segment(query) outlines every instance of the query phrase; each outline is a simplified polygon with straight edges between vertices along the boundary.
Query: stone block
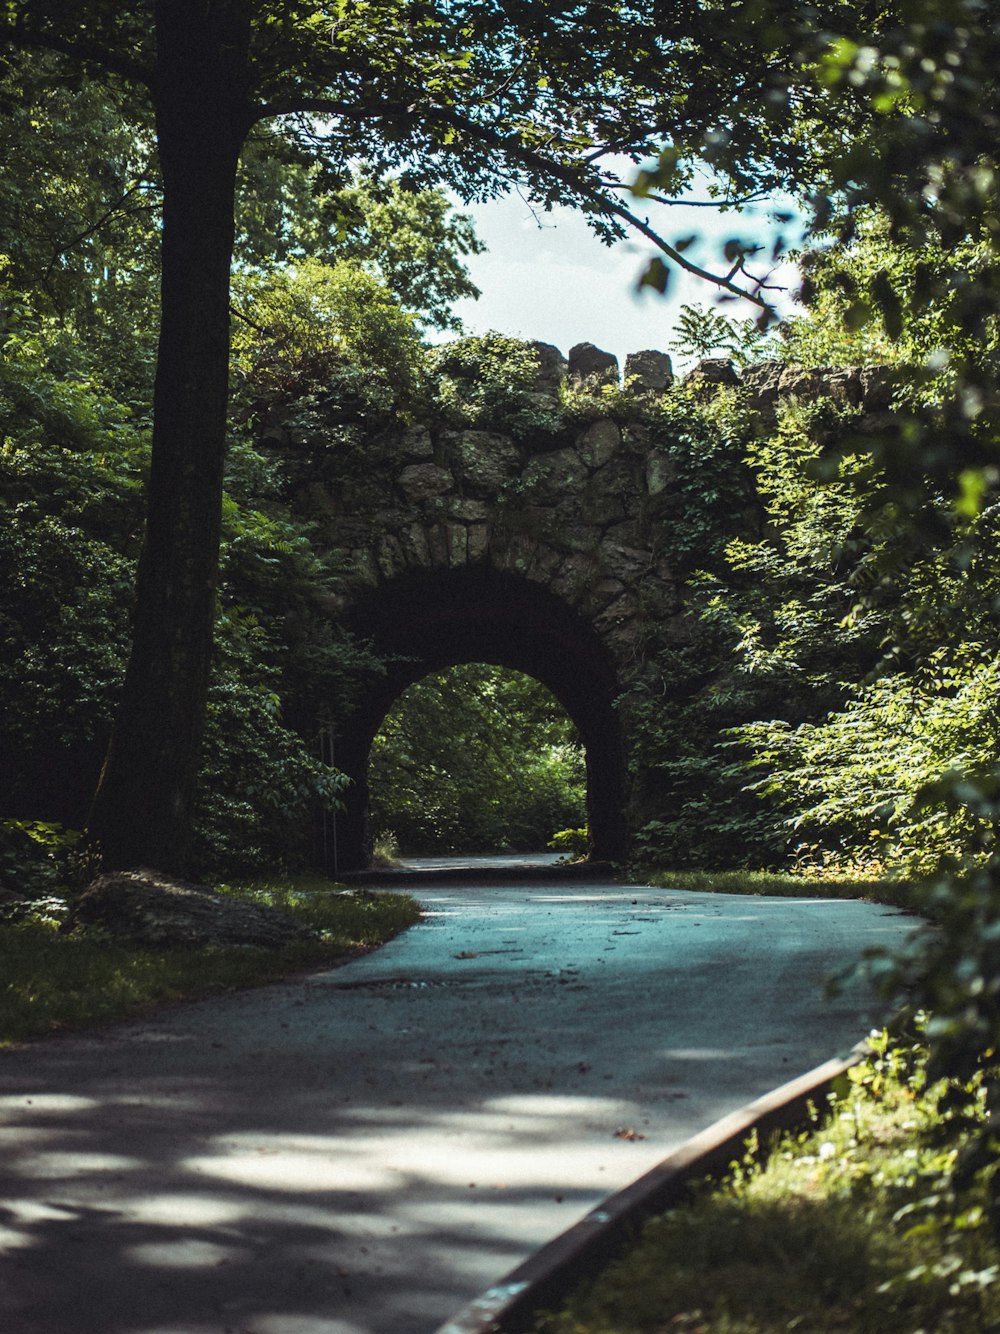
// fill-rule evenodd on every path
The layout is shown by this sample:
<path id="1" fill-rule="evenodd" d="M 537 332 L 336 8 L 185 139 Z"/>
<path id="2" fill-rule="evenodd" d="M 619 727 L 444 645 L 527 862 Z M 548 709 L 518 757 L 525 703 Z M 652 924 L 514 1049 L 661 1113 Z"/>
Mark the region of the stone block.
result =
<path id="1" fill-rule="evenodd" d="M 786 363 L 776 360 L 765 360 L 743 368 L 739 379 L 747 394 L 748 407 L 753 411 L 758 412 L 772 410 L 778 399 L 780 380 Z"/>
<path id="2" fill-rule="evenodd" d="M 416 463 L 403 468 L 398 476 L 398 483 L 408 500 L 414 503 L 419 503 L 445 494 L 454 488 L 454 478 L 448 470 L 432 463 Z"/>
<path id="3" fill-rule="evenodd" d="M 668 354 L 657 350 L 648 349 L 629 354 L 626 358 L 624 374 L 624 388 L 631 393 L 662 393 L 673 382 L 673 371 L 671 359 Z"/>
<path id="4" fill-rule="evenodd" d="M 861 403 L 863 391 L 860 373 L 854 368 L 804 368 L 787 365 L 782 371 L 778 386 L 779 398 L 784 399 L 795 398 L 810 401 L 829 399 L 843 406 L 856 406 Z"/>
<path id="5" fill-rule="evenodd" d="M 509 532 L 525 532 L 535 536 L 546 535 L 558 527 L 557 511 L 550 506 L 518 504 L 517 506 L 504 509 L 501 522 Z"/>
<path id="6" fill-rule="evenodd" d="M 587 470 L 575 449 L 565 448 L 534 458 L 524 472 L 524 479 L 535 502 L 543 504 L 555 504 L 568 494 L 572 493 L 587 476 Z"/>
<path id="7" fill-rule="evenodd" d="M 398 532 L 411 520 L 412 512 L 408 507 L 387 507 L 379 509 L 368 517 L 367 525 L 370 532 L 374 533 L 391 532 Z"/>
<path id="8" fill-rule="evenodd" d="M 530 570 L 530 577 L 539 582 L 548 582 L 564 560 L 564 553 L 536 539 L 535 544 L 535 555 Z"/>
<path id="9" fill-rule="evenodd" d="M 658 556 L 655 561 L 654 569 L 656 578 L 661 581 L 675 585 L 676 581 L 676 576 L 667 556 Z"/>
<path id="10" fill-rule="evenodd" d="M 624 619 L 610 626 L 602 636 L 612 653 L 621 660 L 633 658 L 638 651 L 642 630 L 641 620 L 637 617 L 630 619 Z"/>
<path id="11" fill-rule="evenodd" d="M 574 553 L 564 558 L 551 581 L 551 588 L 559 596 L 565 597 L 570 602 L 577 602 L 587 591 L 593 583 L 595 575 L 595 564 L 592 554 Z"/>
<path id="12" fill-rule="evenodd" d="M 468 488 L 486 495 L 492 495 L 506 482 L 516 475 L 520 467 L 520 452 L 509 437 L 488 432 L 469 430 L 453 436 L 454 464 L 457 474 Z"/>
<path id="13" fill-rule="evenodd" d="M 594 626 L 600 633 L 605 634 L 613 628 L 618 628 L 635 617 L 637 610 L 635 597 L 627 591 L 606 605 L 603 610 L 594 617 Z"/>
<path id="14" fill-rule="evenodd" d="M 619 601 L 626 590 L 620 581 L 609 579 L 597 579 L 592 581 L 582 594 L 579 603 L 580 610 L 586 615 L 594 620 L 595 626 L 599 617 L 603 615 L 611 605 Z"/>
<path id="15" fill-rule="evenodd" d="M 379 568 L 373 552 L 367 549 L 352 551 L 351 568 L 352 582 L 374 586 L 379 583 Z"/>
<path id="16" fill-rule="evenodd" d="M 468 551 L 468 534 L 465 525 L 460 523 L 447 523 L 446 528 L 448 555 L 448 565 L 454 568 L 463 566 L 467 563 Z"/>
<path id="17" fill-rule="evenodd" d="M 403 572 L 407 564 L 400 541 L 393 534 L 387 534 L 380 538 L 377 546 L 376 555 L 377 564 L 380 572 L 385 579 L 393 579 Z"/>
<path id="18" fill-rule="evenodd" d="M 600 578 L 593 584 L 593 593 L 606 604 L 624 592 L 624 584 L 619 580 L 611 578 Z"/>
<path id="19" fill-rule="evenodd" d="M 661 453 L 652 453 L 647 460 L 645 470 L 645 483 L 647 493 L 651 496 L 658 496 L 669 488 L 676 479 L 677 469 L 675 460 Z"/>
<path id="20" fill-rule="evenodd" d="M 333 542 L 339 546 L 361 547 L 368 544 L 372 536 L 372 523 L 365 519 L 343 516 L 338 516 L 334 523 L 330 525 L 328 531 Z"/>
<path id="21" fill-rule="evenodd" d="M 561 386 L 567 375 L 567 362 L 559 349 L 553 345 L 538 341 L 532 341 L 529 345 L 537 355 L 539 364 L 536 385 L 536 390 L 548 398 L 557 397 Z"/>
<path id="22" fill-rule="evenodd" d="M 399 535 L 400 545 L 409 567 L 426 568 L 430 563 L 430 553 L 426 531 L 420 523 L 414 523 L 407 526 Z"/>
<path id="23" fill-rule="evenodd" d="M 617 542 L 604 542 L 599 549 L 602 568 L 606 574 L 630 584 L 648 573 L 653 563 L 651 551 L 638 548 L 630 547 Z"/>
<path id="24" fill-rule="evenodd" d="M 616 423 L 606 417 L 591 424 L 579 439 L 577 447 L 580 458 L 591 468 L 600 468 L 610 460 L 622 445 L 622 433 Z"/>
<path id="25" fill-rule="evenodd" d="M 648 544 L 645 532 L 637 520 L 628 519 L 609 526 L 602 535 L 602 544 L 617 544 L 628 548 L 645 549 Z"/>
<path id="26" fill-rule="evenodd" d="M 429 460 L 433 458 L 433 445 L 428 427 L 420 426 L 412 426 L 405 429 L 400 439 L 400 451 L 404 457 L 417 460 Z"/>
<path id="27" fill-rule="evenodd" d="M 605 384 L 619 385 L 619 364 L 616 356 L 600 349 L 587 341 L 576 345 L 569 351 L 568 370 L 570 382 L 578 386 L 597 386 Z"/>
<path id="28" fill-rule="evenodd" d="M 489 506 L 483 501 L 459 497 L 454 497 L 447 502 L 447 513 L 449 517 L 467 523 L 477 522 L 482 523 L 488 520 L 490 512 Z"/>
<path id="29" fill-rule="evenodd" d="M 489 553 L 489 528 L 484 524 L 471 524 L 468 529 L 467 546 L 467 555 L 468 563 L 477 563 L 483 561 Z"/>
<path id="30" fill-rule="evenodd" d="M 587 486 L 580 491 L 579 511 L 583 522 L 605 528 L 609 525 L 622 523 L 632 515 L 638 514 L 640 506 L 640 484 L 632 460 L 616 458 L 595 473 Z"/>
<path id="31" fill-rule="evenodd" d="M 428 530 L 427 534 L 429 551 L 432 565 L 442 567 L 449 565 L 449 551 L 447 527 L 445 524 L 436 524 Z"/>
<path id="32" fill-rule="evenodd" d="M 685 378 L 685 383 L 694 386 L 737 385 L 740 381 L 729 358 L 707 358 L 698 361 Z"/>
<path id="33" fill-rule="evenodd" d="M 537 546 L 533 537 L 522 532 L 507 533 L 503 534 L 494 533 L 494 563 L 498 569 L 522 575 L 527 577 L 537 558 Z"/>
<path id="34" fill-rule="evenodd" d="M 620 488 L 604 485 L 602 478 L 598 477 L 589 485 L 581 496 L 578 509 L 581 523 L 600 529 L 626 519 L 626 500 Z"/>

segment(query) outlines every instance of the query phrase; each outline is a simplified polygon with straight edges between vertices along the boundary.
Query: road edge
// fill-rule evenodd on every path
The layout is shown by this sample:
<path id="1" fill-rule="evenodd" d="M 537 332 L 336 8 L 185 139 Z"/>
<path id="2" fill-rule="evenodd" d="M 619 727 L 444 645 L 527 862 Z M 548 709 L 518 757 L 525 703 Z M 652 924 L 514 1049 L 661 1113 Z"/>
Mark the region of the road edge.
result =
<path id="1" fill-rule="evenodd" d="M 693 1181 L 722 1178 L 743 1155 L 747 1139 L 755 1135 L 764 1155 L 776 1134 L 794 1129 L 807 1122 L 846 1072 L 868 1054 L 863 1042 L 845 1058 L 833 1058 L 734 1111 L 692 1137 L 631 1184 L 608 1197 L 575 1224 L 551 1240 L 435 1330 L 432 1334 L 525 1334 L 536 1312 L 559 1304 L 578 1282 L 605 1264 L 646 1219 L 683 1201 Z"/>

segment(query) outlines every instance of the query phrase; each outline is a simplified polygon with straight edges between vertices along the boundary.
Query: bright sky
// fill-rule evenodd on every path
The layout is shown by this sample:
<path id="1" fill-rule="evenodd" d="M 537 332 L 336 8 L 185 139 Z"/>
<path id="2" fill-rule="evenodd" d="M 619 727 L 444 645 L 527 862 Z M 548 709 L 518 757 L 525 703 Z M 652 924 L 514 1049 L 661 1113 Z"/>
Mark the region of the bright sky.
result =
<path id="1" fill-rule="evenodd" d="M 669 351 L 677 312 L 682 304 L 712 305 L 715 288 L 675 269 L 666 297 L 648 290 L 636 292 L 637 281 L 655 252 L 640 236 L 608 248 L 592 233 L 580 214 L 565 208 L 535 217 L 525 201 L 513 194 L 501 200 L 468 208 L 489 251 L 469 261 L 470 274 L 483 293 L 478 302 L 462 301 L 455 306 L 469 333 L 497 332 L 556 344 L 565 355 L 575 343 L 590 342 L 617 355 L 622 366 L 627 353 L 650 348 Z M 658 208 L 655 223 L 668 240 L 696 233 L 704 238 L 703 247 L 734 235 L 770 245 L 775 229 L 763 204 L 739 214 L 686 206 Z M 728 315 L 754 314 L 752 306 L 733 303 L 723 307 Z M 792 291 L 795 285 L 795 273 L 788 268 L 780 279 Z M 637 211 L 646 212 L 646 205 L 637 201 Z M 792 304 L 787 296 L 782 303 L 786 309 Z"/>

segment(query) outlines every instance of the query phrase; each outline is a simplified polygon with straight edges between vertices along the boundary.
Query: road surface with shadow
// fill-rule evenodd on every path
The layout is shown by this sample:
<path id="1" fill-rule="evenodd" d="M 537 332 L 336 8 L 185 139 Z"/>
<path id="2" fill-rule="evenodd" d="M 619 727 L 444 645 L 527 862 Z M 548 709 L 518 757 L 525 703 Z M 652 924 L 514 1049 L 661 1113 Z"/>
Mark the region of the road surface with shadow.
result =
<path id="1" fill-rule="evenodd" d="M 259 990 L 161 1010 L 141 1020 L 0 1054 L 0 1329 L 6 1334 L 425 1334 L 539 1245 L 717 1117 L 865 1037 L 878 1012 L 862 985 L 825 1000 L 822 979 L 872 945 L 894 945 L 914 921 L 882 906 L 853 902 L 731 897 L 595 883 L 533 885 L 526 879 L 496 887 L 420 886 L 424 920 L 381 951 L 342 967 Z"/>

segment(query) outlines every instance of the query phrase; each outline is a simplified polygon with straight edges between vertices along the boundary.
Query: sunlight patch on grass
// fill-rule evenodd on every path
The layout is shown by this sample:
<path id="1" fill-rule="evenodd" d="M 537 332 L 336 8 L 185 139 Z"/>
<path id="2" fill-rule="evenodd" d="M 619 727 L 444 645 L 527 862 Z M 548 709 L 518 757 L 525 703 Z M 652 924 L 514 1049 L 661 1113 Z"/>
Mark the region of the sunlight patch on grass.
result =
<path id="1" fill-rule="evenodd" d="M 674 870 L 657 869 L 645 875 L 646 882 L 659 888 L 744 895 L 834 899 L 864 899 L 915 911 L 915 896 L 913 884 L 905 880 L 855 878 L 827 875 L 800 875 L 761 871 L 737 870 L 730 871 Z"/>
<path id="2" fill-rule="evenodd" d="M 241 947 L 146 950 L 95 931 L 62 935 L 54 921 L 26 921 L 0 927 L 0 1046 L 25 1041 L 60 1030 L 79 1029 L 132 1015 L 154 1003 L 183 1000 L 264 984 L 311 966 L 318 966 L 368 950 L 387 941 L 420 917 L 416 902 L 404 894 L 355 892 L 316 877 L 298 876 L 220 886 L 221 891 L 282 909 L 320 931 L 319 938 L 274 950 Z"/>

